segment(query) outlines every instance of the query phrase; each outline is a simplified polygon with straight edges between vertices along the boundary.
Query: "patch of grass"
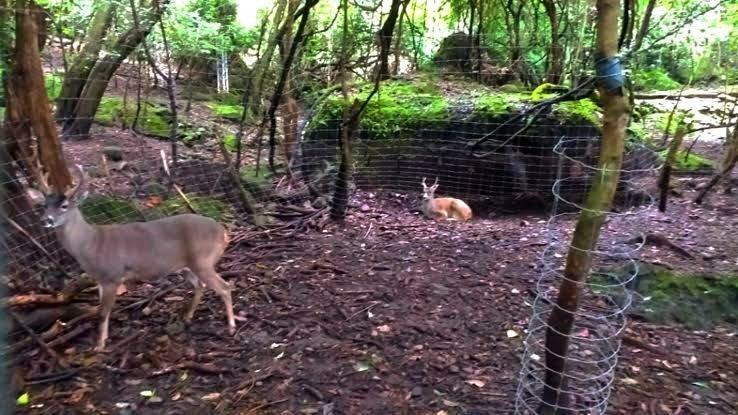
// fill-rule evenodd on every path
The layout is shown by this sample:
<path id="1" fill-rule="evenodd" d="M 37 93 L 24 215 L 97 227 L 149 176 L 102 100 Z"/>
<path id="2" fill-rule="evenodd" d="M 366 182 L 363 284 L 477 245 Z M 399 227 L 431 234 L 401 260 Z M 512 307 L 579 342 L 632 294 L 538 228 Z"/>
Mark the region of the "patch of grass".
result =
<path id="1" fill-rule="evenodd" d="M 554 114 L 556 115 L 564 121 L 576 124 L 587 123 L 599 127 L 600 123 L 600 117 L 601 111 L 597 104 L 589 98 L 586 98 L 578 101 L 567 101 L 554 104 L 553 109 Z"/>
<path id="2" fill-rule="evenodd" d="M 90 222 L 97 225 L 128 223 L 140 221 L 144 221 L 144 217 L 134 204 L 126 200 L 118 199 L 102 195 L 91 195 L 80 203 L 79 208 L 85 218 Z"/>
<path id="3" fill-rule="evenodd" d="M 141 133 L 162 138 L 168 138 L 170 131 L 170 119 L 168 109 L 161 105 L 145 101 L 142 105 L 137 127 Z M 131 126 L 134 120 L 135 114 L 135 102 L 130 102 L 124 107 L 122 98 L 116 97 L 104 97 L 101 101 L 100 105 L 95 116 L 95 121 L 100 124 L 110 126 L 119 125 L 125 123 L 126 126 Z"/>
<path id="4" fill-rule="evenodd" d="M 703 157 L 693 153 L 689 153 L 680 150 L 677 153 L 674 166 L 675 170 L 688 172 L 697 171 L 705 169 L 710 169 L 714 167 L 714 163 L 711 161 Z M 664 160 L 669 149 L 665 149 L 658 153 L 660 158 Z"/>
<path id="5" fill-rule="evenodd" d="M 653 68 L 651 69 L 646 69 L 634 72 L 632 76 L 634 87 L 638 90 L 653 90 L 666 91 L 679 89 L 682 85 L 670 77 L 667 72 L 660 68 Z"/>
<path id="6" fill-rule="evenodd" d="M 224 203 L 216 199 L 204 197 L 187 195 L 187 197 L 198 214 L 208 217 L 220 222 L 230 213 L 230 208 Z M 166 200 L 156 208 L 166 216 L 171 216 L 181 214 L 190 213 L 186 203 L 181 197 L 177 197 Z"/>

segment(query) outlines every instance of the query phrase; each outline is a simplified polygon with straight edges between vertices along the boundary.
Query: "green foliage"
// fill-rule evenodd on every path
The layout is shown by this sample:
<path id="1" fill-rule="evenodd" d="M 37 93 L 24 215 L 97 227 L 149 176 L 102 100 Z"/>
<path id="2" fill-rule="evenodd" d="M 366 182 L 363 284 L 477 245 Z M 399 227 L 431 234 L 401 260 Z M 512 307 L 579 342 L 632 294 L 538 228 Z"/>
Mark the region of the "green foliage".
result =
<path id="1" fill-rule="evenodd" d="M 627 129 L 627 138 L 631 141 L 642 143 L 646 143 L 650 141 L 651 137 L 646 128 L 642 122 L 631 121 L 631 123 Z"/>
<path id="2" fill-rule="evenodd" d="M 672 117 L 670 112 L 660 113 L 658 127 L 659 131 L 663 133 L 667 133 L 672 136 L 675 134 L 677 129 L 680 124 L 689 124 L 691 121 L 692 115 L 690 112 L 681 110 L 676 110 Z M 669 119 L 671 116 L 671 122 Z"/>
<path id="3" fill-rule="evenodd" d="M 639 90 L 658 90 L 662 91 L 675 90 L 681 88 L 681 84 L 675 81 L 661 68 L 654 68 L 648 69 L 637 71 L 633 74 L 633 79 L 634 87 Z"/>
<path id="4" fill-rule="evenodd" d="M 144 217 L 134 204 L 126 200 L 118 199 L 102 195 L 91 195 L 80 203 L 79 208 L 85 218 L 92 223 L 97 225 L 128 223 L 142 221 Z"/>
<path id="5" fill-rule="evenodd" d="M 167 108 L 161 105 L 149 102 L 144 102 L 142 106 L 137 126 L 141 133 L 162 138 L 168 138 L 170 133 L 170 116 Z M 113 126 L 123 123 L 131 127 L 135 117 L 135 103 L 129 102 L 124 107 L 122 98 L 116 97 L 104 97 L 101 101 L 95 116 L 95 121 L 100 124 L 108 126 Z"/>
<path id="6" fill-rule="evenodd" d="M 600 126 L 600 116 L 601 112 L 599 107 L 595 102 L 588 98 L 577 101 L 565 101 L 553 105 L 553 113 L 564 121 L 576 124 L 587 123 L 596 126 Z"/>
<path id="7" fill-rule="evenodd" d="M 63 76 L 55 73 L 46 74 L 44 78 L 47 95 L 50 101 L 54 100 L 60 95 L 63 80 Z"/>
<path id="8" fill-rule="evenodd" d="M 715 166 L 713 162 L 698 155 L 690 152 L 682 151 L 678 151 L 676 157 L 674 167 L 675 170 L 689 172 L 698 171 L 706 169 L 711 169 Z M 661 159 L 664 160 L 669 149 L 665 149 L 658 153 Z"/>
<path id="9" fill-rule="evenodd" d="M 187 195 L 188 199 L 198 214 L 211 218 L 217 221 L 223 221 L 230 212 L 228 205 L 216 199 L 197 196 Z M 181 214 L 190 213 L 186 202 L 180 197 L 175 197 L 167 200 L 157 207 L 157 210 L 166 216 L 171 216 Z"/>

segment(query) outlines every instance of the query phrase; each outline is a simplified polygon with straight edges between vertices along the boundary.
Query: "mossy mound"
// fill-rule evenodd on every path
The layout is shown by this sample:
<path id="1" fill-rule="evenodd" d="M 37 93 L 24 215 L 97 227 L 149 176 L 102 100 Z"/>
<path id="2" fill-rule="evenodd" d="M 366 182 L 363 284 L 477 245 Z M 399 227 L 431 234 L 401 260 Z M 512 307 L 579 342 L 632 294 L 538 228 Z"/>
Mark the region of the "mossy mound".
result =
<path id="1" fill-rule="evenodd" d="M 630 313 L 651 322 L 660 323 L 673 323 L 682 324 L 692 329 L 709 328 L 719 324 L 738 325 L 738 276 L 719 274 L 688 274 L 671 271 L 661 267 L 640 264 L 638 274 L 629 287 L 635 293 L 635 300 Z M 605 285 L 613 282 L 600 279 L 599 283 Z M 623 271 L 616 272 L 625 275 Z"/>
<path id="2" fill-rule="evenodd" d="M 273 175 L 269 169 L 264 166 L 261 167 L 257 176 L 255 166 L 245 166 L 240 169 L 240 178 L 247 190 L 251 192 L 254 196 L 259 197 L 265 193 L 268 192 L 272 184 Z"/>
<path id="3" fill-rule="evenodd" d="M 224 221 L 231 210 L 227 204 L 218 200 L 210 198 L 197 196 L 187 195 L 188 199 L 197 213 L 204 216 L 209 217 L 217 221 Z M 190 213 L 186 203 L 181 197 L 177 197 L 166 200 L 156 208 L 164 215 L 169 216 L 180 214 Z"/>
<path id="4" fill-rule="evenodd" d="M 161 138 L 169 138 L 170 130 L 171 115 L 166 107 L 162 105 L 150 102 L 143 102 L 141 108 L 137 125 L 138 130 L 144 134 Z M 134 120 L 136 111 L 136 106 L 135 102 L 127 102 L 125 106 L 123 99 L 119 97 L 104 97 L 101 102 L 95 117 L 95 122 L 108 126 L 113 126 L 123 124 L 127 126 L 131 126 Z"/>
<path id="5" fill-rule="evenodd" d="M 128 223 L 132 222 L 143 221 L 144 217 L 141 211 L 138 210 L 134 204 L 126 200 L 119 199 L 101 195 L 91 195 L 80 203 L 79 208 L 85 218 L 91 223 L 100 225 Z"/>
<path id="6" fill-rule="evenodd" d="M 449 104 L 447 98 L 441 93 L 435 81 L 429 77 L 413 81 L 397 80 L 384 83 L 378 93 L 374 95 L 367 106 L 361 122 L 362 128 L 371 131 L 373 136 L 377 138 L 391 137 L 403 128 L 421 125 L 430 121 L 444 121 L 450 119 Z M 320 111 L 315 117 L 313 122 L 316 127 L 326 127 L 331 121 L 341 119 L 343 113 L 344 99 L 337 93 L 328 97 L 324 102 Z M 373 87 L 370 83 L 359 88 L 354 97 L 362 102 L 367 98 Z"/>

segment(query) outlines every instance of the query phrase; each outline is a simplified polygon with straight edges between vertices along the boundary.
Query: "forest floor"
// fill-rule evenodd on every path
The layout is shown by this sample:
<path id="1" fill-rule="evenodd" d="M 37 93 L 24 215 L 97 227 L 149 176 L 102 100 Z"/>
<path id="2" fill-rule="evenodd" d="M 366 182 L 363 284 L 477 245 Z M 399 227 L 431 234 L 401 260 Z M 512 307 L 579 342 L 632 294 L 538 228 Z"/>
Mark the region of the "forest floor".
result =
<path id="1" fill-rule="evenodd" d="M 95 324 L 59 351 L 74 370 L 58 372 L 60 381 L 48 382 L 49 358 L 40 350 L 28 351 L 19 366 L 25 376 L 32 403 L 17 413 L 50 414 L 76 413 L 143 414 L 467 414 L 512 413 L 525 325 L 530 315 L 531 292 L 539 272 L 538 258 L 546 243 L 544 215 L 512 215 L 477 218 L 467 223 L 436 223 L 416 214 L 401 195 L 359 193 L 346 223 L 290 236 L 266 235 L 230 246 L 221 263 L 221 272 L 235 285 L 234 306 L 239 318 L 237 335 L 227 336 L 222 302 L 208 292 L 190 328 L 181 324 L 180 313 L 191 292 L 181 276 L 137 285 L 121 297 L 112 318 L 108 353 L 96 355 L 90 351 L 96 332 Z M 738 412 L 738 338 L 735 327 L 719 327 L 702 331 L 632 320 L 628 326 L 610 404 L 612 414 L 725 414 Z M 678 270 L 738 272 L 736 195 L 716 194 L 701 208 L 691 204 L 692 184 L 707 178 L 685 178 L 677 180 L 682 196 L 674 198 L 666 216 L 647 209 L 624 220 L 613 219 L 606 226 L 625 238 L 645 229 L 662 234 L 696 256 L 687 260 L 668 249 L 646 245 L 640 253 L 642 261 L 667 265 Z M 572 220 L 559 225 L 572 228 Z M 510 338 L 508 330 L 521 334 Z"/>

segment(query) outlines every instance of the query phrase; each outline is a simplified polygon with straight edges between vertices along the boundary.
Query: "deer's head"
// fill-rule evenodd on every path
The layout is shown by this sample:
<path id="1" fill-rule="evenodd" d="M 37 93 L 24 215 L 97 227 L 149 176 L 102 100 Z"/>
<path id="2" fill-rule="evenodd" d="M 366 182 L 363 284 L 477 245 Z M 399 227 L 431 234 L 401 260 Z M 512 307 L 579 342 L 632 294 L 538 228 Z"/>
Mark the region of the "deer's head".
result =
<path id="1" fill-rule="evenodd" d="M 79 179 L 77 184 L 65 192 L 61 193 L 53 192 L 45 181 L 39 182 L 39 186 L 42 190 L 31 188 L 27 189 L 27 194 L 33 204 L 44 206 L 44 212 L 42 219 L 44 227 L 51 228 L 55 228 L 63 225 L 66 221 L 68 212 L 76 208 L 81 200 L 84 199 L 85 193 L 81 197 L 77 197 L 79 190 L 83 187 L 84 181 L 84 172 L 82 166 L 76 165 L 79 172 Z"/>
<path id="2" fill-rule="evenodd" d="M 426 179 L 424 176 L 421 183 L 423 187 L 423 200 L 425 201 L 429 201 L 434 199 L 434 194 L 436 190 L 438 187 L 438 177 L 435 178 L 435 180 L 434 184 L 430 186 L 430 187 L 426 185 Z"/>

